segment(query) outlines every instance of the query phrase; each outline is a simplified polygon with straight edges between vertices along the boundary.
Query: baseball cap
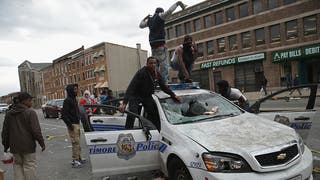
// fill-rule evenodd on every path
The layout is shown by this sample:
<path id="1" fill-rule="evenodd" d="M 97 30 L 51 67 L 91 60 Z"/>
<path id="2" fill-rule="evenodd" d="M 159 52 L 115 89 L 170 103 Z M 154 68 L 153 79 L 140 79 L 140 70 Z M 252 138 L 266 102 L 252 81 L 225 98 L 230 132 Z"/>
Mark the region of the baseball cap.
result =
<path id="1" fill-rule="evenodd" d="M 31 99 L 35 97 L 32 97 L 29 93 L 25 92 L 21 92 L 17 97 L 20 102 L 27 99 Z"/>

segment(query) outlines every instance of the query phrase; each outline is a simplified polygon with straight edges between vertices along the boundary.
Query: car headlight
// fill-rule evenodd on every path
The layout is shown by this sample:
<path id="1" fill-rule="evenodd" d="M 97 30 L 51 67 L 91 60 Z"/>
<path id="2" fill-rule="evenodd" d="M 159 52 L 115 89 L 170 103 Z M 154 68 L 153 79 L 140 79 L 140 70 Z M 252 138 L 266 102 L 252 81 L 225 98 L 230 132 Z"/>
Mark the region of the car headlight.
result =
<path id="1" fill-rule="evenodd" d="M 214 172 L 232 173 L 237 172 L 237 173 L 242 172 L 251 172 L 251 169 L 248 164 L 244 159 L 237 155 L 220 153 L 203 153 L 202 156 L 204 162 L 207 169 L 208 170 Z"/>
<path id="2" fill-rule="evenodd" d="M 298 143 L 300 147 L 301 153 L 303 154 L 305 150 L 305 146 L 302 138 L 300 135 L 301 134 L 296 133 L 298 137 Z"/>

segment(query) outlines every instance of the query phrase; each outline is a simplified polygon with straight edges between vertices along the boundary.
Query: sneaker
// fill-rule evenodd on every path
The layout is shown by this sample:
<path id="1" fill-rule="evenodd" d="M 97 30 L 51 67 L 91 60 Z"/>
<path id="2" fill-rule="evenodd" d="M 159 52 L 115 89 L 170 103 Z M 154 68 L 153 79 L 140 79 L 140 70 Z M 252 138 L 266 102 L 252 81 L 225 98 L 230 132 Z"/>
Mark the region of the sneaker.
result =
<path id="1" fill-rule="evenodd" d="M 81 168 L 83 166 L 82 163 L 76 160 L 73 160 L 71 164 L 72 164 L 72 168 Z"/>
<path id="2" fill-rule="evenodd" d="M 82 164 L 88 163 L 86 162 L 88 161 L 84 158 L 82 158 L 78 161 Z"/>

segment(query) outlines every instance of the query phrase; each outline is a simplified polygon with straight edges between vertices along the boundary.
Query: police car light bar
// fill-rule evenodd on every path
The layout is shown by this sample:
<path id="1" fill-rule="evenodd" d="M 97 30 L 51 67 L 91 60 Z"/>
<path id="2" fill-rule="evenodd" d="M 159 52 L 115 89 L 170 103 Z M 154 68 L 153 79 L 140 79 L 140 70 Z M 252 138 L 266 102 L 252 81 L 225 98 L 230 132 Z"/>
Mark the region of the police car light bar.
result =
<path id="1" fill-rule="evenodd" d="M 172 84 L 168 84 L 168 87 L 172 90 L 176 90 L 191 89 L 198 89 L 200 88 L 199 83 L 200 82 L 193 82 L 191 83 Z"/>

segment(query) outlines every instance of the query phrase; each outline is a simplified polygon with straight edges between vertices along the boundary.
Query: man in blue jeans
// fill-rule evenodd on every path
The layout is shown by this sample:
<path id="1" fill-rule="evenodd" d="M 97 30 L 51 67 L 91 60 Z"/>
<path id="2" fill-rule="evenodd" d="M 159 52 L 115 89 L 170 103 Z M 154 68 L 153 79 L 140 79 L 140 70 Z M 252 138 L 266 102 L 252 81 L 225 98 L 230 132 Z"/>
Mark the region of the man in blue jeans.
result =
<path id="1" fill-rule="evenodd" d="M 140 28 L 144 28 L 149 27 L 149 41 L 151 48 L 152 52 L 152 56 L 156 58 L 157 60 L 157 70 L 162 73 L 161 74 L 163 80 L 166 85 L 168 78 L 168 54 L 167 49 L 165 46 L 165 20 L 172 14 L 175 9 L 179 6 L 183 9 L 185 9 L 186 5 L 185 5 L 180 1 L 178 1 L 169 8 L 168 10 L 164 12 L 163 8 L 158 7 L 155 11 L 155 14 L 152 16 L 148 15 L 141 21 L 139 26 Z"/>

